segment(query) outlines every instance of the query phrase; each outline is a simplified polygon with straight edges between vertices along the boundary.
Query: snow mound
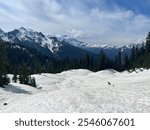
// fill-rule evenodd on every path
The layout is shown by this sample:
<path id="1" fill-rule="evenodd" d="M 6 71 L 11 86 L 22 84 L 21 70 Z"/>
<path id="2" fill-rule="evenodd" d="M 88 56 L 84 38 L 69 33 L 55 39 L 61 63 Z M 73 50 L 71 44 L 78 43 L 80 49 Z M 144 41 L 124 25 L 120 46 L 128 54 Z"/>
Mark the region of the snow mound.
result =
<path id="1" fill-rule="evenodd" d="M 107 69 L 109 70 L 103 70 L 96 73 L 97 74 L 101 74 L 102 76 L 102 74 L 106 75 L 107 73 L 107 75 L 117 73 L 117 71 L 112 69 Z"/>
<path id="2" fill-rule="evenodd" d="M 57 74 L 38 74 L 34 75 L 36 79 L 38 89 L 26 85 L 22 85 L 17 83 L 12 83 L 4 89 L 0 87 L 0 112 L 30 112 L 28 113 L 35 112 L 58 112 L 56 113 L 63 112 L 81 112 L 79 113 L 88 112 L 92 113 L 109 112 L 143 112 L 150 112 L 150 70 L 143 70 L 137 73 L 135 72 L 130 73 L 126 71 L 121 73 L 117 72 L 113 70 L 106 70 L 94 73 L 90 71 L 80 69 L 82 70 L 73 70 L 67 71 Z M 8 105 L 4 105 L 5 102 Z"/>
<path id="3" fill-rule="evenodd" d="M 59 74 L 62 75 L 69 75 L 67 76 L 74 75 L 72 76 L 77 75 L 83 75 L 81 76 L 87 75 L 93 72 L 91 72 L 91 71 L 83 69 L 77 69 L 79 70 L 75 70 L 65 71 Z"/>

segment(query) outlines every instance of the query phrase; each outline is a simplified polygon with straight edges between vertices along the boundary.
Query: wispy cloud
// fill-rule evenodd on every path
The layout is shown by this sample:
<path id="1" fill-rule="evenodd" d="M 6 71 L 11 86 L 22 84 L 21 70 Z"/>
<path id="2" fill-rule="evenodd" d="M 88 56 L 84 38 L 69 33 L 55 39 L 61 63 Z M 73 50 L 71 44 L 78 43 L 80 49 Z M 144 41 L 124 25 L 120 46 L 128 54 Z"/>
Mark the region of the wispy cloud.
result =
<path id="1" fill-rule="evenodd" d="M 119 44 L 124 44 L 134 42 L 136 42 L 140 40 L 144 40 L 144 38 L 148 32 L 150 28 L 150 19 L 148 15 L 136 10 L 132 10 L 124 7 L 112 2 L 108 4 L 108 0 L 49 0 L 43 0 L 45 1 L 37 0 L 28 1 L 26 0 L 0 0 L 0 22 L 1 28 L 5 30 L 9 30 L 23 26 L 54 35 L 57 34 L 67 34 L 73 37 L 78 38 L 89 43 L 96 43 Z M 130 0 L 125 1 L 130 2 Z"/>

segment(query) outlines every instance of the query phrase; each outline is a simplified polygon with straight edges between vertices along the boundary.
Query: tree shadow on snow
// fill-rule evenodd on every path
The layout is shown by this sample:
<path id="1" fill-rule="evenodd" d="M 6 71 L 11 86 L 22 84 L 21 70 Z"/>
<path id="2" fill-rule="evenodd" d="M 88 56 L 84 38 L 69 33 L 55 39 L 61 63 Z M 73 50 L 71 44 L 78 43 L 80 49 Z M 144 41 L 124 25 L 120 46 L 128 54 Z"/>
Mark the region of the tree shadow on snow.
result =
<path id="1" fill-rule="evenodd" d="M 4 88 L 5 91 L 19 94 L 31 94 L 31 92 L 25 90 L 13 85 L 10 85 Z"/>

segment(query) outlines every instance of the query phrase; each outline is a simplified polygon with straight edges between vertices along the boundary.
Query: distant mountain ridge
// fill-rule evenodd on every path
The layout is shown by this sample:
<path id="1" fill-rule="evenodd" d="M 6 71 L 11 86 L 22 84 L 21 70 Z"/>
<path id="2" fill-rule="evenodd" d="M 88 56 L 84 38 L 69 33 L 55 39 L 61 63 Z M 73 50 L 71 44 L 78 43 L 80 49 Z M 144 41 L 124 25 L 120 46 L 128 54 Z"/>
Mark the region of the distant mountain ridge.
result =
<path id="1" fill-rule="evenodd" d="M 97 56 L 100 52 L 102 49 L 110 59 L 114 59 L 115 57 L 118 53 L 121 48 L 122 50 L 122 51 L 128 55 L 132 54 L 131 53 L 131 48 L 134 46 L 132 45 L 125 46 L 119 47 L 103 45 L 94 45 L 88 44 L 84 42 L 78 41 L 77 39 L 71 38 L 66 35 L 60 36 L 55 36 L 45 35 L 41 32 L 34 31 L 31 29 L 29 29 L 22 27 L 18 29 L 15 29 L 12 31 L 7 32 L 7 33 L 0 29 L 0 38 L 4 40 L 5 41 L 18 45 L 21 45 L 36 49 L 36 50 L 45 55 L 49 57 L 61 58 L 60 59 L 67 57 L 70 58 L 79 58 L 84 57 L 87 53 L 91 55 L 92 56 Z M 142 45 L 140 44 L 135 45 L 139 47 Z"/>
<path id="2" fill-rule="evenodd" d="M 118 54 L 119 50 L 122 50 L 122 53 L 124 53 L 128 55 L 129 56 L 130 56 L 132 47 L 135 46 L 139 48 L 140 48 L 144 45 L 140 43 L 141 44 L 133 44 L 121 46 L 110 46 L 106 45 L 94 44 L 88 44 L 84 42 L 82 42 L 76 39 L 68 37 L 67 35 L 64 35 L 62 36 L 57 37 L 59 41 L 64 41 L 74 46 L 79 47 L 85 50 L 93 53 L 97 55 L 99 54 L 101 50 L 103 50 L 107 56 L 108 57 L 111 59 L 114 59 L 117 54 Z"/>
<path id="3" fill-rule="evenodd" d="M 45 55 L 49 57 L 52 57 L 60 59 L 68 57 L 69 58 L 80 58 L 86 55 L 86 53 L 89 53 L 90 55 L 94 55 L 93 53 L 89 52 L 86 51 L 81 48 L 73 46 L 73 45 L 66 43 L 68 42 L 62 41 L 63 42 L 58 41 L 56 37 L 48 35 L 44 35 L 43 33 L 31 30 L 32 29 L 27 29 L 23 27 L 14 30 L 6 33 L 4 31 L 0 31 L 0 37 L 1 39 L 10 43 L 16 44 L 17 45 L 21 45 L 36 49 L 36 50 Z"/>

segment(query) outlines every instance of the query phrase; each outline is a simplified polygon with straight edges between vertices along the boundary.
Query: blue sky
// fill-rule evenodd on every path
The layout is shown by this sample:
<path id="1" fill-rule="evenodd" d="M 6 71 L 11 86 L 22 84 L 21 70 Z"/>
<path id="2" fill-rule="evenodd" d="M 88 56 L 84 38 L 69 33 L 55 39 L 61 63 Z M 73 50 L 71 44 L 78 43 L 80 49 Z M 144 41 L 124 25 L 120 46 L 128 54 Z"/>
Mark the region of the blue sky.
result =
<path id="1" fill-rule="evenodd" d="M 150 30 L 150 0 L 6 0 L 0 0 L 0 27 L 5 31 L 9 31 L 22 26 L 53 35 L 58 35 L 66 34 L 70 36 L 86 42 L 92 44 L 96 43 L 98 44 L 121 45 L 133 43 L 145 41 L 144 40 L 147 34 Z"/>

